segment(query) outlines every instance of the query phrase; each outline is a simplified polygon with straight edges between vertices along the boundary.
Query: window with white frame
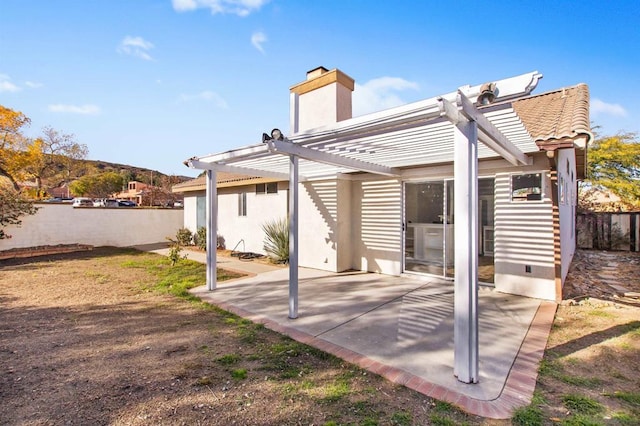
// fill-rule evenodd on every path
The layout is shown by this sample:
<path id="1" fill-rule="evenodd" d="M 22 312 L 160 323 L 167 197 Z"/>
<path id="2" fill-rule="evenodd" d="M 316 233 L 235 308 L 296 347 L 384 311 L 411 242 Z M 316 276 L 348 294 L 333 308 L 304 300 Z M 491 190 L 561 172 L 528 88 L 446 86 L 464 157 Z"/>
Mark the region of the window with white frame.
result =
<path id="1" fill-rule="evenodd" d="M 242 193 L 238 193 L 238 216 L 244 217 L 247 216 L 247 193 L 245 192 L 240 192 Z"/>
<path id="2" fill-rule="evenodd" d="M 542 173 L 529 173 L 527 174 L 519 174 L 511 176 L 511 198 L 512 202 L 538 201 L 542 200 Z"/>

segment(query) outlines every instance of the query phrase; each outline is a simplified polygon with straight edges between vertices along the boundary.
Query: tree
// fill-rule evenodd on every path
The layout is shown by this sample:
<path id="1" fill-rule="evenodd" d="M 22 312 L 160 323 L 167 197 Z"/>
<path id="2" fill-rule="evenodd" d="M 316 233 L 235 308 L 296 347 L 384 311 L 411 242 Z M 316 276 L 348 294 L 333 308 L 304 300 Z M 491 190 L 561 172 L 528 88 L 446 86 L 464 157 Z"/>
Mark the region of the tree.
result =
<path id="1" fill-rule="evenodd" d="M 88 175 L 81 177 L 70 184 L 70 188 L 74 195 L 96 198 L 106 198 L 121 190 L 125 182 L 123 176 L 116 172 L 103 172 L 103 173 Z"/>
<path id="2" fill-rule="evenodd" d="M 11 238 L 11 235 L 6 233 L 4 229 L 7 225 L 20 225 L 22 222 L 21 217 L 25 215 L 32 215 L 36 213 L 38 208 L 34 206 L 32 202 L 26 199 L 18 192 L 12 189 L 6 188 L 0 188 L 0 239 L 6 239 Z"/>
<path id="3" fill-rule="evenodd" d="M 32 141 L 28 145 L 26 151 L 28 158 L 26 169 L 29 174 L 36 180 L 36 185 L 39 190 L 42 186 L 42 180 L 48 178 L 59 177 L 62 182 L 67 181 L 70 177 L 75 165 L 78 161 L 86 158 L 88 153 L 88 149 L 86 145 L 77 142 L 74 135 L 62 133 L 48 126 L 43 128 L 43 136 Z"/>
<path id="4" fill-rule="evenodd" d="M 591 189 L 608 190 L 621 198 L 623 204 L 629 204 L 640 208 L 640 143 L 636 133 L 619 133 L 613 136 L 598 137 L 589 148 L 587 156 L 588 162 L 587 177 L 583 191 L 587 191 Z"/>
<path id="5" fill-rule="evenodd" d="M 8 179 L 15 190 L 19 190 L 18 182 L 23 176 L 26 157 L 24 154 L 24 149 L 26 145 L 26 139 L 22 133 L 22 128 L 30 124 L 30 119 L 21 112 L 10 109 L 0 105 L 0 174 Z"/>

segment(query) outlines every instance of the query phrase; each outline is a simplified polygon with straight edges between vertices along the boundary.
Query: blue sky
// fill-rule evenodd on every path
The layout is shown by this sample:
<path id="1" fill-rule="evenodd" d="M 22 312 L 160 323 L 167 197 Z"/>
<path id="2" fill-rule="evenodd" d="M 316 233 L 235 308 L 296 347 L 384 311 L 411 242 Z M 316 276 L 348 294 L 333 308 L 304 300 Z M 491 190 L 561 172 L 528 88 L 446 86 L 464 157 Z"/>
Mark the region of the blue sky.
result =
<path id="1" fill-rule="evenodd" d="M 33 121 L 26 134 L 37 137 L 45 125 L 76 136 L 76 140 L 88 146 L 90 159 L 111 161 L 155 169 L 168 174 L 197 175 L 181 163 L 188 157 L 222 151 L 259 142 L 261 133 L 277 127 L 289 132 L 289 87 L 304 80 L 307 71 L 316 67 L 338 68 L 355 79 L 354 116 L 450 92 L 465 84 L 479 84 L 536 70 L 545 75 L 534 94 L 586 82 L 591 92 L 591 119 L 602 134 L 640 130 L 640 97 L 636 91 L 640 82 L 640 1 L 512 1 L 227 0 L 0 0 L 0 105 L 24 112 Z"/>

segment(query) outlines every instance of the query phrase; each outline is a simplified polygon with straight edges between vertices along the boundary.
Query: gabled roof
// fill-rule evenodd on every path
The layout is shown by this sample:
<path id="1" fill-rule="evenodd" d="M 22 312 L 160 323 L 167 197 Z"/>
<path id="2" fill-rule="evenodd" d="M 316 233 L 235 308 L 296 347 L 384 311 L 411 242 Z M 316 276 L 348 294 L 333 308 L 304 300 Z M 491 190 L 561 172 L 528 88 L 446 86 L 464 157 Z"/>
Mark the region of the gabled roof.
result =
<path id="1" fill-rule="evenodd" d="M 276 181 L 276 179 L 251 176 L 222 172 L 217 172 L 216 175 L 217 186 L 220 188 L 246 185 L 271 182 Z M 172 192 L 175 193 L 191 192 L 196 191 L 204 191 L 206 188 L 206 176 L 203 175 L 194 179 L 177 184 L 172 187 Z"/>
<path id="2" fill-rule="evenodd" d="M 586 172 L 586 152 L 588 144 L 593 138 L 590 125 L 589 108 L 589 90 L 586 84 L 582 83 L 577 85 L 518 100 L 512 103 L 513 108 L 518 115 L 540 149 L 546 151 L 552 151 L 559 148 L 576 148 L 576 164 L 578 179 L 584 179 Z"/>
<path id="3" fill-rule="evenodd" d="M 575 86 L 565 88 L 515 101 L 512 104 L 514 109 L 521 119 L 534 140 L 543 148 L 545 144 L 570 139 L 574 139 L 581 135 L 591 135 L 589 115 L 589 90 L 586 84 L 581 83 Z"/>

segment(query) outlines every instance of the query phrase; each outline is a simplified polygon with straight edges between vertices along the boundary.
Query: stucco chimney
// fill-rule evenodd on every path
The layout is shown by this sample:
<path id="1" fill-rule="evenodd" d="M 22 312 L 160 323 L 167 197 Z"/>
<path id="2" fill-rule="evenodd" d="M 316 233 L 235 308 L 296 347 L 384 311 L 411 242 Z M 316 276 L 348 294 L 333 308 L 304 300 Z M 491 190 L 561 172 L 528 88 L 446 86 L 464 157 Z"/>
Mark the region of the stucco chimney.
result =
<path id="1" fill-rule="evenodd" d="M 328 70 L 321 66 L 307 72 L 307 80 L 290 87 L 290 118 L 291 134 L 306 130 L 333 124 L 340 121 L 352 118 L 352 93 L 354 89 L 354 80 L 338 69 Z"/>

